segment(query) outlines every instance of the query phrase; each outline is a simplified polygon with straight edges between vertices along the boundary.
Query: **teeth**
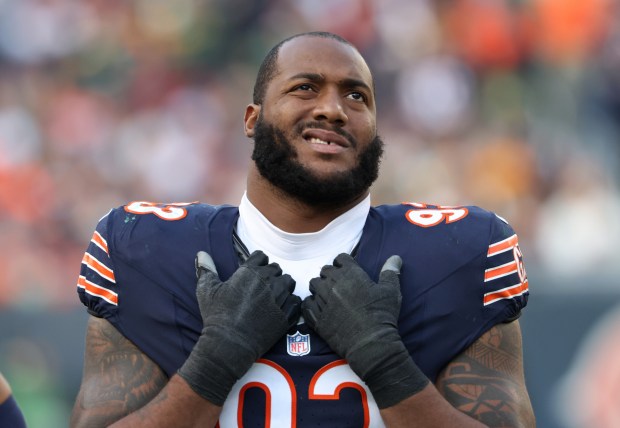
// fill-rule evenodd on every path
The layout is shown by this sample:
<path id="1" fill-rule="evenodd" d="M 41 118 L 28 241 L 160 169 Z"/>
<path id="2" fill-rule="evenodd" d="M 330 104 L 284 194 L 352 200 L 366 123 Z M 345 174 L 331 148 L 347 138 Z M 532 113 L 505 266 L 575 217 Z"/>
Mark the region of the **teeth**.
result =
<path id="1" fill-rule="evenodd" d="M 318 138 L 311 138 L 309 141 L 314 144 L 322 144 L 329 145 L 330 143 L 330 142 L 322 140 Z"/>

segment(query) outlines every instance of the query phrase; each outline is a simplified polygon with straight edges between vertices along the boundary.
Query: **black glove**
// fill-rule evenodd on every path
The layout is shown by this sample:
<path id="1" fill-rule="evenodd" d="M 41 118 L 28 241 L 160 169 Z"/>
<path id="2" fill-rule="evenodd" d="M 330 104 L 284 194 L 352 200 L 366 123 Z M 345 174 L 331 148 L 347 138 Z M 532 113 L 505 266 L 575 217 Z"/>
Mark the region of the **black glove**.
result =
<path id="1" fill-rule="evenodd" d="M 402 298 L 400 291 L 399 276 L 402 259 L 398 256 L 392 256 L 385 263 L 381 271 L 379 282 L 375 284 L 352 257 L 343 253 L 336 257 L 334 264 L 323 267 L 318 278 L 310 280 L 311 295 L 305 298 L 302 304 L 302 310 L 306 323 L 320 335 L 338 355 L 346 359 L 350 367 L 367 385 L 372 393 L 379 408 L 389 407 L 420 391 L 430 382 L 413 361 L 400 337 L 397 327 L 397 323 Z"/>
<path id="2" fill-rule="evenodd" d="M 255 251 L 225 283 L 220 281 L 212 258 L 205 251 L 197 253 L 196 264 L 198 278 L 196 293 L 203 322 L 201 335 L 186 361 L 178 372 L 196 393 L 217 405 L 222 405 L 236 381 L 248 371 L 254 362 L 270 349 L 297 321 L 300 315 L 301 298 L 292 294 L 296 283 L 288 274 L 282 275 L 282 271 L 276 263 L 268 264 L 268 257 L 260 251 Z"/>

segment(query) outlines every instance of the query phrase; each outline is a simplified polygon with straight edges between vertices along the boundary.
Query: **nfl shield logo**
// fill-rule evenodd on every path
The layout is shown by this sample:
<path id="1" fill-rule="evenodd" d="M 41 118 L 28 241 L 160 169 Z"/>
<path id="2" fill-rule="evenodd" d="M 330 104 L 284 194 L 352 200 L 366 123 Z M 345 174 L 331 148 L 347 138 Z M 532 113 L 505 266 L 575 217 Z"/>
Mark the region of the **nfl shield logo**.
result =
<path id="1" fill-rule="evenodd" d="M 310 339 L 309 334 L 301 334 L 299 331 L 292 335 L 287 334 L 287 351 L 289 355 L 294 356 L 302 356 L 308 354 L 310 351 Z"/>

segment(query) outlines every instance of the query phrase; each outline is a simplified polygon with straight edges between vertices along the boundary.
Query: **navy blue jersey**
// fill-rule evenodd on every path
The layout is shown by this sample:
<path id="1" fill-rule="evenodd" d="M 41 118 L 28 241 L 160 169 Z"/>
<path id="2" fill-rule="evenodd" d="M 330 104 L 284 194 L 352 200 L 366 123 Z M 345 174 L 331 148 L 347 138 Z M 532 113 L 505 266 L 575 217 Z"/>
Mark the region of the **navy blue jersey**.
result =
<path id="1" fill-rule="evenodd" d="M 15 428 L 25 428 L 26 424 L 25 419 L 16 401 L 12 395 L 11 395 L 0 404 L 0 427 Z"/>
<path id="2" fill-rule="evenodd" d="M 355 257 L 372 279 L 377 280 L 382 265 L 389 256 L 399 254 L 403 261 L 400 279 L 403 298 L 399 321 L 400 334 L 413 359 L 427 376 L 434 382 L 442 369 L 493 325 L 515 319 L 527 302 L 528 283 L 516 234 L 506 222 L 494 214 L 476 207 L 448 207 L 406 203 L 371 207 Z M 183 364 L 200 334 L 202 323 L 195 295 L 196 278 L 194 260 L 197 252 L 203 250 L 212 255 L 222 280 L 228 279 L 239 266 L 239 258 L 231 237 L 239 214 L 237 207 L 200 204 L 158 204 L 135 202 L 113 210 L 99 222 L 83 259 L 78 285 L 79 297 L 93 315 L 105 318 L 156 363 L 170 376 Z M 220 426 L 276 426 L 322 427 L 382 426 L 378 410 L 368 389 L 343 360 L 303 323 L 290 330 L 236 385 L 225 404 L 220 420 Z"/>

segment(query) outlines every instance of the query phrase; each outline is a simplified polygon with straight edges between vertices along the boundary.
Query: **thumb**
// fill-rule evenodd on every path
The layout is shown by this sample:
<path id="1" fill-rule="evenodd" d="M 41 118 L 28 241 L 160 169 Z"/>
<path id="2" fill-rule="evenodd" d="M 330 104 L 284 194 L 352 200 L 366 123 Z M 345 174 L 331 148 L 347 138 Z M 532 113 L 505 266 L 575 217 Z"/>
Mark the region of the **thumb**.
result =
<path id="1" fill-rule="evenodd" d="M 396 274 L 400 274 L 400 270 L 402 265 L 402 261 L 401 257 L 397 255 L 392 255 L 394 256 L 389 257 L 384 264 L 381 270 L 381 274 L 386 271 L 392 271 L 396 273 Z"/>
<path id="2" fill-rule="evenodd" d="M 201 313 L 205 312 L 203 306 L 205 301 L 208 300 L 208 295 L 218 288 L 221 284 L 214 261 L 210 255 L 203 251 L 197 253 L 195 261 L 197 279 L 196 290 L 196 295 Z"/>
<path id="3" fill-rule="evenodd" d="M 381 283 L 399 284 L 399 278 L 400 270 L 402 265 L 402 261 L 401 257 L 397 255 L 393 255 L 387 259 L 382 268 L 380 272 L 379 281 Z"/>
<path id="4" fill-rule="evenodd" d="M 196 274 L 199 279 L 204 273 L 210 272 L 218 276 L 219 276 L 214 262 L 211 256 L 207 252 L 203 251 L 199 251 L 196 256 L 195 262 Z"/>

